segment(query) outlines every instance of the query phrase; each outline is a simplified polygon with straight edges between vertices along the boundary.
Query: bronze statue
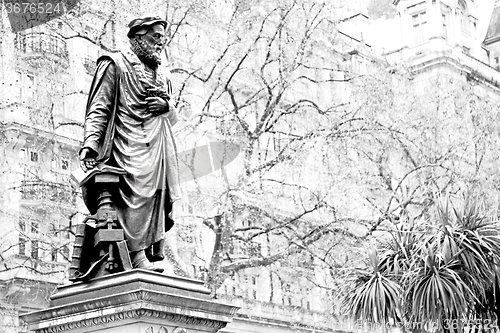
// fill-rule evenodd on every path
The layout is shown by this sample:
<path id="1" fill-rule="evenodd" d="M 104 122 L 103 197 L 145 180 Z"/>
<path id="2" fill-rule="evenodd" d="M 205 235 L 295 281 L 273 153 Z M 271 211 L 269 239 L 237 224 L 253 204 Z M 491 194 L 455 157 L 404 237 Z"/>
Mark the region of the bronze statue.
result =
<path id="1" fill-rule="evenodd" d="M 171 128 L 177 121 L 176 111 L 170 101 L 172 90 L 170 81 L 160 71 L 160 54 L 165 45 L 165 34 L 167 22 L 158 17 L 142 17 L 130 21 L 128 35 L 131 47 L 119 53 L 100 57 L 97 62 L 97 68 L 89 94 L 85 119 L 83 147 L 80 151 L 81 168 L 88 173 L 98 166 L 102 169 L 107 166 L 124 171 L 116 185 L 109 190 L 110 201 L 117 218 L 117 225 L 122 229 L 131 260 L 132 268 L 140 268 L 160 272 L 164 270 L 155 266 L 150 262 L 163 260 L 163 234 L 173 226 L 172 213 L 172 205 L 180 196 L 176 148 Z M 94 182 L 82 184 L 84 201 L 92 215 L 98 212 L 100 196 L 96 191 Z"/>

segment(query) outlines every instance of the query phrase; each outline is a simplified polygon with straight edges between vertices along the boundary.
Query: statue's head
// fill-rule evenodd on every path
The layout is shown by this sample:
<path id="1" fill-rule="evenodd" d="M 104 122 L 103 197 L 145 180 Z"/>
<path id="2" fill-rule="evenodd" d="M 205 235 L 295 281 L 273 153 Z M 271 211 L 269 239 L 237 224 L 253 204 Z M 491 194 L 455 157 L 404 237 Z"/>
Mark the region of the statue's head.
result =
<path id="1" fill-rule="evenodd" d="M 132 48 L 139 58 L 146 63 L 149 67 L 156 68 L 161 63 L 161 59 L 160 55 L 165 45 L 165 34 L 168 23 L 157 16 L 148 16 L 134 19 L 128 25 L 129 29 L 128 36 L 132 46 Z"/>

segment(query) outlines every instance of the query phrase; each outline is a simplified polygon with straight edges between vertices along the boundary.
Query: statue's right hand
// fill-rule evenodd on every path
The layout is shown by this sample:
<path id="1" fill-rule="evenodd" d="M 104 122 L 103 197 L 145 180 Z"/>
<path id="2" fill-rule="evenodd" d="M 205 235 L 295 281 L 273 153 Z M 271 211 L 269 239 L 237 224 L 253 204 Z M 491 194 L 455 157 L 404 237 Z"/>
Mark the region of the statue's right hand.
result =
<path id="1" fill-rule="evenodd" d="M 86 147 L 81 150 L 79 158 L 80 158 L 80 165 L 82 169 L 86 172 L 91 169 L 95 167 L 97 163 L 96 159 L 97 157 L 97 153 L 93 150 L 87 147 Z"/>

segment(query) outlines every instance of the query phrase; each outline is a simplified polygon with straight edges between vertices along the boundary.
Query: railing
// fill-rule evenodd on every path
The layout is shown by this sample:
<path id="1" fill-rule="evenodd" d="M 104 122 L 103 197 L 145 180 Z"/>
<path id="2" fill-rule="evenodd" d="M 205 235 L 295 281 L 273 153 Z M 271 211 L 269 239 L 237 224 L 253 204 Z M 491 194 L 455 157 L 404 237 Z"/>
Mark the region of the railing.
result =
<path id="1" fill-rule="evenodd" d="M 37 181 L 25 181 L 27 180 L 21 182 L 20 193 L 21 191 L 21 199 L 33 201 L 34 200 L 48 200 L 60 203 L 70 203 L 70 204 L 75 202 L 75 195 L 71 186 L 66 185 L 58 183 L 51 182 Z"/>
<path id="2" fill-rule="evenodd" d="M 15 45 L 17 50 L 23 52 L 25 56 L 33 56 L 37 57 L 42 56 L 47 56 L 61 63 L 65 67 L 69 65 L 67 44 L 65 40 L 59 37 L 47 34 L 48 33 L 30 33 L 26 34 L 18 33 L 16 37 Z"/>
<path id="3" fill-rule="evenodd" d="M 286 306 L 268 302 L 264 302 L 256 300 L 249 300 L 239 296 L 222 295 L 217 296 L 222 300 L 230 301 L 232 304 L 242 307 L 238 314 L 243 317 L 256 318 L 263 318 L 270 319 L 277 322 L 286 322 L 293 327 L 306 327 L 315 328 L 319 330 L 324 330 L 343 326 L 342 323 L 338 323 L 336 319 L 331 318 L 328 314 L 312 311 L 297 307 L 290 306 Z"/>

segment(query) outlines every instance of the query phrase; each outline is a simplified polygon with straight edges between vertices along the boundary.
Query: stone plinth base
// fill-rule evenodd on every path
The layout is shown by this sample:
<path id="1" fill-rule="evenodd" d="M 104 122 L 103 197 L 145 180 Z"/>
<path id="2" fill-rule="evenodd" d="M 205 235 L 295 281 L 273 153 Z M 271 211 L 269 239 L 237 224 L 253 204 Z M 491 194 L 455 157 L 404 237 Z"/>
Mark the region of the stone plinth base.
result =
<path id="1" fill-rule="evenodd" d="M 20 318 L 29 324 L 30 329 L 38 333 L 68 332 L 75 333 L 91 332 L 114 333 L 176 333 L 217 332 L 233 319 L 238 307 L 217 302 L 211 299 L 209 292 L 200 281 L 135 269 L 130 271 L 123 272 L 95 279 L 88 283 L 77 283 L 59 287 L 56 293 L 51 297 L 50 309 L 25 314 Z"/>

